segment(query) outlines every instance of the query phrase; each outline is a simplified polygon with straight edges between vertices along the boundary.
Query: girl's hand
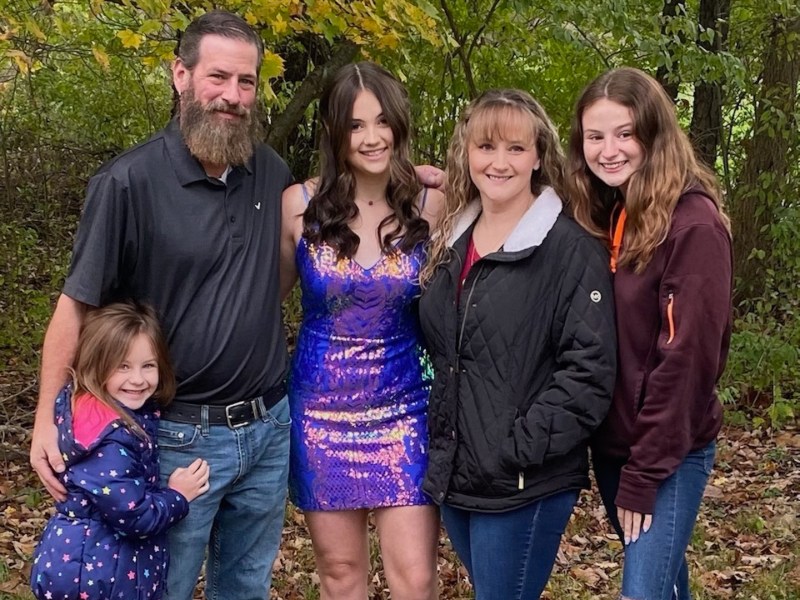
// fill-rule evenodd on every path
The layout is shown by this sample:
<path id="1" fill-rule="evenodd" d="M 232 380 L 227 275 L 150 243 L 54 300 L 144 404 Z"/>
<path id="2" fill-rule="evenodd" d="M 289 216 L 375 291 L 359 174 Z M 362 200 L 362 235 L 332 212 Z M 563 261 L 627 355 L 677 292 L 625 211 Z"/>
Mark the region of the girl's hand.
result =
<path id="1" fill-rule="evenodd" d="M 190 502 L 198 496 L 209 490 L 209 483 L 210 469 L 208 464 L 205 460 L 198 458 L 192 464 L 185 468 L 178 467 L 170 476 L 168 482 L 168 487 L 181 493 Z"/>
<path id="2" fill-rule="evenodd" d="M 624 544 L 627 545 L 631 542 L 636 542 L 640 536 L 640 533 L 644 533 L 648 531 L 652 522 L 652 515 L 639 513 L 619 507 L 617 507 L 617 514 L 619 522 L 624 534 Z"/>

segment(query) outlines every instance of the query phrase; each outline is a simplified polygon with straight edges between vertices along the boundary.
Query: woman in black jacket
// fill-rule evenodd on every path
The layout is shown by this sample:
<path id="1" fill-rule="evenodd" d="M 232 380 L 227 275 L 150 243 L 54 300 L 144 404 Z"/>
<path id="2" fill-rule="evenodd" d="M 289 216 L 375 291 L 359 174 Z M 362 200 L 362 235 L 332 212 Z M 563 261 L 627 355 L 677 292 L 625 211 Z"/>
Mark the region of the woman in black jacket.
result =
<path id="1" fill-rule="evenodd" d="M 607 253 L 601 244 L 562 213 L 563 155 L 555 129 L 539 104 L 525 92 L 495 89 L 480 96 L 464 111 L 448 151 L 445 209 L 431 243 L 428 265 L 421 275 L 425 289 L 420 302 L 421 321 L 435 368 L 429 409 L 430 453 L 424 489 L 439 505 L 452 543 L 471 576 L 478 600 L 538 598 L 549 578 L 560 540 L 581 488 L 588 487 L 587 438 L 607 413 L 614 384 L 615 360 L 614 314 Z"/>

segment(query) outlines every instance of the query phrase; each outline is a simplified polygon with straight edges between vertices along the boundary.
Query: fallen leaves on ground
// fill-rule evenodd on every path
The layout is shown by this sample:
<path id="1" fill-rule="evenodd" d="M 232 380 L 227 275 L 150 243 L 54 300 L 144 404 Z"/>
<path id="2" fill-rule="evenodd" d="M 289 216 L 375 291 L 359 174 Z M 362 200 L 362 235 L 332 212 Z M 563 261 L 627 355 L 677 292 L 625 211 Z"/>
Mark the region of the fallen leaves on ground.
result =
<path id="1" fill-rule="evenodd" d="M 749 600 L 769 597 L 752 588 L 771 570 L 789 587 L 781 598 L 797 598 L 800 570 L 797 516 L 800 512 L 800 435 L 794 426 L 778 432 L 724 428 L 718 444 L 717 464 L 712 475 L 689 552 L 690 568 L 700 597 Z M 30 558 L 39 535 L 52 511 L 52 503 L 27 463 L 30 419 L 8 419 L 0 427 L 0 597 L 27 598 Z M 609 599 L 617 597 L 622 546 L 612 533 L 596 493 L 584 492 L 562 541 L 552 579 L 544 598 L 558 600 L 564 598 Z M 281 547 L 274 566 L 272 600 L 316 599 L 319 581 L 314 569 L 313 552 L 303 516 L 289 507 Z M 440 599 L 453 600 L 472 597 L 467 573 L 455 557 L 443 532 L 439 546 Z M 371 554 L 374 568 L 369 584 L 371 598 L 384 600 L 389 598 L 373 527 L 371 538 Z"/>

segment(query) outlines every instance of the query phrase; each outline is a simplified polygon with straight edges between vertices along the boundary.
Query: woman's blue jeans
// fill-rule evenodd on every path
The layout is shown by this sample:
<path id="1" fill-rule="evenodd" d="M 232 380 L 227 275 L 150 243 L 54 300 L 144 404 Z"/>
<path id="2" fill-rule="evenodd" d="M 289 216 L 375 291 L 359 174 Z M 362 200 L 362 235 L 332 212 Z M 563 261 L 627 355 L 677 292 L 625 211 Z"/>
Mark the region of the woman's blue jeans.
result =
<path id="1" fill-rule="evenodd" d="M 713 440 L 709 445 L 688 455 L 674 473 L 662 483 L 658 491 L 650 529 L 633 542 L 624 547 L 624 560 L 622 586 L 622 596 L 635 600 L 690 600 L 689 576 L 685 553 L 689 543 L 707 481 L 713 466 L 716 446 Z M 620 479 L 620 472 L 626 461 L 607 457 L 594 453 L 592 458 L 597 482 L 601 497 L 613 527 L 622 541 L 623 535 L 617 516 L 615 499 Z"/>
<path id="2" fill-rule="evenodd" d="M 578 497 L 578 490 L 570 490 L 553 495 L 511 511 L 499 513 L 487 513 L 465 510 L 442 504 L 441 512 L 445 527 L 455 550 L 468 572 L 475 590 L 475 600 L 530 600 L 539 598 L 549 578 L 557 553 L 560 541 Z"/>

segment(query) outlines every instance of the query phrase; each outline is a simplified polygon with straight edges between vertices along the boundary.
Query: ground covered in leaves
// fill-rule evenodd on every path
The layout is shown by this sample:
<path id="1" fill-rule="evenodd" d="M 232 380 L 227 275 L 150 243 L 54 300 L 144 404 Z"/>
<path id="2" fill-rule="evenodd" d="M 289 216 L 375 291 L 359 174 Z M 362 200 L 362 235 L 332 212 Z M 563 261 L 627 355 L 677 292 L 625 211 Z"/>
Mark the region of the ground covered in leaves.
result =
<path id="1" fill-rule="evenodd" d="M 800 433 L 795 424 L 776 432 L 767 429 L 745 430 L 726 426 L 720 437 L 717 460 L 689 552 L 695 600 L 725 599 L 748 600 L 800 600 Z M 29 468 L 27 453 L 33 403 L 32 386 L 9 385 L 8 373 L 0 383 L 0 600 L 29 600 L 27 581 L 31 557 L 37 538 L 52 510 L 52 503 Z M 617 596 L 622 546 L 612 534 L 596 494 L 584 492 L 562 543 L 552 578 L 544 597 L 549 599 L 610 600 Z M 280 553 L 275 565 L 273 600 L 317 599 L 319 594 L 310 541 L 301 513 L 288 509 Z M 471 587 L 443 532 L 439 550 L 440 598 L 446 600 L 471 598 Z M 370 599 L 389 598 L 373 536 L 373 574 L 370 581 Z"/>

